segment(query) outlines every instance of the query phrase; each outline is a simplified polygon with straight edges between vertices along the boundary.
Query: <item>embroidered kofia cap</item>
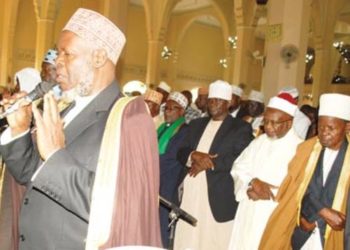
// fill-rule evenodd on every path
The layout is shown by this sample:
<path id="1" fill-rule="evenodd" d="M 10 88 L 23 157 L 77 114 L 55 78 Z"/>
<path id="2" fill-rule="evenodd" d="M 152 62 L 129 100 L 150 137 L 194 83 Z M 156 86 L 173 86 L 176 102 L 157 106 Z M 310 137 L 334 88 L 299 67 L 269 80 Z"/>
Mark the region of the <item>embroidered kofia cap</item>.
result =
<path id="1" fill-rule="evenodd" d="M 162 101 L 163 95 L 160 93 L 154 90 L 149 89 L 149 91 L 148 89 L 144 95 L 144 98 L 145 100 L 153 102 L 157 104 L 158 105 L 160 105 Z"/>
<path id="2" fill-rule="evenodd" d="M 167 82 L 161 81 L 159 85 L 157 87 L 167 92 L 168 93 L 172 92 L 171 91 L 171 87 L 166 83 Z"/>
<path id="3" fill-rule="evenodd" d="M 242 88 L 239 87 L 235 85 L 232 85 L 232 94 L 236 95 L 240 97 L 242 96 L 243 92 Z"/>
<path id="4" fill-rule="evenodd" d="M 54 65 L 57 63 L 55 62 L 58 55 L 58 52 L 57 51 L 53 49 L 49 49 L 46 54 L 43 61 L 44 62 Z"/>
<path id="5" fill-rule="evenodd" d="M 319 116 L 327 116 L 339 118 L 348 121 L 350 121 L 350 96 L 342 94 L 332 93 L 329 93 L 321 95 L 320 100 Z"/>
<path id="6" fill-rule="evenodd" d="M 73 15 L 63 29 L 74 33 L 84 40 L 88 42 L 96 48 L 106 50 L 109 59 L 115 64 L 116 64 L 124 46 L 126 41 L 126 39 L 122 31 L 112 22 L 104 16 L 94 11 L 87 9 L 79 8 Z"/>
<path id="7" fill-rule="evenodd" d="M 254 90 L 251 90 L 250 94 L 249 95 L 248 100 L 254 101 L 262 103 L 264 103 L 264 94 L 262 92 Z"/>
<path id="8" fill-rule="evenodd" d="M 186 109 L 187 105 L 188 105 L 188 101 L 187 98 L 181 93 L 176 91 L 171 93 L 170 94 L 168 98 L 168 100 L 172 100 L 176 102 L 184 109 Z"/>
<path id="9" fill-rule="evenodd" d="M 215 98 L 231 101 L 232 97 L 232 89 L 231 85 L 227 82 L 222 80 L 217 80 L 209 85 L 209 93 L 208 98 Z"/>

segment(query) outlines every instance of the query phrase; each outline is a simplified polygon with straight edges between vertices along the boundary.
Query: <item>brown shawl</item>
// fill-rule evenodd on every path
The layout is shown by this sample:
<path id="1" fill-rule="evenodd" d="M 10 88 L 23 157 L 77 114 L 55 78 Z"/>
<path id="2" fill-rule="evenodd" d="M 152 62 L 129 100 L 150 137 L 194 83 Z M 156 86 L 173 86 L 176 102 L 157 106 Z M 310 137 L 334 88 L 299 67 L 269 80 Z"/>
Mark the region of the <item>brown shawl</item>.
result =
<path id="1" fill-rule="evenodd" d="M 157 138 L 153 121 L 147 112 L 145 104 L 142 98 L 121 98 L 114 106 L 108 119 L 100 153 L 99 164 L 97 169 L 93 192 L 86 250 L 100 250 L 113 247 L 132 245 L 142 245 L 160 247 L 161 245 L 159 222 L 158 204 L 159 182 L 159 159 L 157 147 Z"/>
<path id="2" fill-rule="evenodd" d="M 276 197 L 276 201 L 280 202 L 270 217 L 260 242 L 259 250 L 270 250 L 272 249 L 287 250 L 291 249 L 291 237 L 295 227 L 298 226 L 301 202 L 316 166 L 322 148 L 316 136 L 315 137 L 299 145 L 296 154 L 290 163 L 288 173 L 282 184 Z M 349 173 L 347 173 L 349 167 L 350 147 L 348 147 L 345 158 L 340 179 L 339 179 L 335 197 L 332 208 L 345 213 L 346 209 L 347 191 L 349 186 Z M 343 249 L 343 237 L 344 231 L 334 231 L 328 226 L 326 227 L 325 245 L 324 249 L 329 250 L 339 250 Z"/>

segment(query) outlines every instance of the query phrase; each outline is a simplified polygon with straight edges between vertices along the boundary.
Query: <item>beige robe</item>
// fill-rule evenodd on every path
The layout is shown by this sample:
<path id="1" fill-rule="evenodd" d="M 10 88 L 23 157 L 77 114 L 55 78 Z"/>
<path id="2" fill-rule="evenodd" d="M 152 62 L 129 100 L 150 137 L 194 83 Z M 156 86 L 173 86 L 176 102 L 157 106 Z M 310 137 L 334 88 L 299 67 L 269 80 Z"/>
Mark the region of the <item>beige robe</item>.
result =
<path id="1" fill-rule="evenodd" d="M 228 246 L 230 236 L 232 228 L 233 221 L 230 221 L 222 223 L 215 221 L 209 204 L 206 172 L 202 171 L 195 177 L 186 176 L 184 183 L 184 192 L 182 200 L 181 208 L 193 216 L 198 220 L 196 228 L 181 220 L 178 221 L 176 231 L 174 249 L 181 250 L 187 249 L 188 250 L 226 250 Z M 223 121 L 215 121 L 211 120 L 208 124 L 201 138 L 196 150 L 197 151 L 208 153 L 216 133 L 221 125 Z"/>

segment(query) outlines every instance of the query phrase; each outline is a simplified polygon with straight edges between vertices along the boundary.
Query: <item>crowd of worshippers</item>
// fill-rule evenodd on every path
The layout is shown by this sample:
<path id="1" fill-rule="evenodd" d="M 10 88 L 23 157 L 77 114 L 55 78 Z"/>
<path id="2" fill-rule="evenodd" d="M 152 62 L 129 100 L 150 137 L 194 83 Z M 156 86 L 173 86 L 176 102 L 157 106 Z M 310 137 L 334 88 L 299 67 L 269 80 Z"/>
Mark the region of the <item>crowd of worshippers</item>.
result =
<path id="1" fill-rule="evenodd" d="M 62 32 L 59 44 L 62 48 L 66 40 L 85 48 L 85 43 L 75 43 L 78 39 L 98 41 L 97 32 L 88 37 L 76 24 L 85 24 L 87 14 L 101 25 L 87 24 L 88 29 L 108 26 L 110 31 L 100 35 L 107 41 L 113 33 L 121 48 L 108 52 L 107 63 L 98 66 L 108 77 L 97 78 L 99 89 L 90 95 L 74 97 L 77 104 L 67 116 L 61 112 L 68 144 L 46 157 L 40 157 L 38 152 L 27 153 L 28 149 L 36 146 L 34 142 L 42 140 L 43 135 L 35 137 L 35 130 L 14 136 L 13 141 L 4 143 L 3 132 L 0 142 L 0 150 L 14 179 L 5 179 L 11 183 L 11 192 L 6 192 L 7 185 L 3 186 L 1 201 L 12 200 L 10 231 L 12 235 L 7 240 L 14 240 L 15 249 L 55 249 L 63 244 L 63 249 L 97 249 L 97 238 L 108 238 L 108 246 L 141 245 L 179 249 L 207 250 L 218 249 L 244 250 L 299 249 L 350 249 L 350 220 L 345 219 L 350 212 L 350 149 L 349 145 L 350 119 L 350 96 L 334 93 L 321 94 L 318 108 L 307 105 L 299 106 L 299 91 L 293 87 L 285 87 L 267 101 L 262 93 L 253 89 L 243 101 L 244 91 L 239 87 L 220 80 L 198 89 L 198 95 L 193 104 L 191 91 L 173 91 L 167 83 L 161 82 L 154 90 L 150 89 L 141 97 L 122 99 L 114 77 L 115 66 L 125 41 L 119 30 L 104 17 L 89 10 L 79 9 Z M 5 99 L 22 91 L 29 93 L 42 81 L 53 82 L 57 80 L 56 66 L 63 63 L 56 50 L 50 49 L 44 57 L 41 72 L 29 67 L 15 73 L 13 90 L 2 93 Z M 174 240 L 170 242 L 170 208 L 158 202 L 157 193 L 198 220 L 196 227 L 181 219 L 176 224 Z M 67 90 L 56 108 L 44 106 L 42 112 L 67 111 L 65 103 L 71 103 L 72 93 Z M 3 222 L 0 218 L 0 248 L 8 249 L 4 242 Z M 31 173 L 15 170 L 33 161 Z M 105 185 L 116 191 L 106 198 Z M 39 112 L 34 108 L 34 117 L 43 122 Z M 3 119 L 2 129 L 12 127 Z M 112 47 L 104 44 L 98 45 L 107 50 Z M 51 106 L 55 100 L 45 97 Z M 110 214 L 106 217 L 105 210 L 108 205 Z M 106 230 L 108 223 L 113 224 L 110 231 Z M 123 176 L 115 184 L 116 175 Z M 75 178 L 78 171 L 83 178 Z M 2 219 L 7 211 L 2 209 Z M 71 131 L 73 125 L 77 136 Z M 122 129 L 116 133 L 117 127 Z"/>
<path id="2" fill-rule="evenodd" d="M 157 130 L 160 161 L 160 195 L 179 206 L 198 220 L 196 227 L 183 220 L 178 221 L 175 233 L 174 249 L 223 249 L 248 250 L 261 249 L 265 250 L 278 249 L 350 249 L 350 220 L 346 220 L 346 214 L 350 211 L 348 195 L 350 180 L 350 149 L 347 135 L 350 118 L 350 96 L 341 94 L 331 93 L 321 95 L 318 108 L 307 105 L 298 107 L 299 93 L 295 87 L 285 87 L 267 102 L 266 108 L 263 93 L 252 89 L 246 100 L 242 100 L 243 90 L 239 87 L 218 79 L 207 87 L 198 88 L 198 98 L 193 103 L 190 91 L 172 91 L 168 84 L 161 82 L 156 89 L 147 91 L 144 96 Z M 169 246 L 169 208 L 161 204 L 159 209 L 162 241 L 165 248 Z"/>

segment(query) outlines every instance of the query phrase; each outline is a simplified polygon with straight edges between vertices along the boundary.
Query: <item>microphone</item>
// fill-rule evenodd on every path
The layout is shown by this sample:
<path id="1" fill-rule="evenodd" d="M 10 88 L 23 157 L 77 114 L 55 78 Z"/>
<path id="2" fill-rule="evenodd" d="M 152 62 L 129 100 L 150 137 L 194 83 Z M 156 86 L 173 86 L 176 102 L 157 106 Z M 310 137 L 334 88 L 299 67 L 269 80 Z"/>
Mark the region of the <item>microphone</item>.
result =
<path id="1" fill-rule="evenodd" d="M 30 103 L 42 97 L 52 89 L 53 89 L 54 92 L 60 92 L 59 85 L 55 82 L 50 82 L 42 81 L 29 93 L 25 96 L 16 101 L 13 105 L 9 106 L 4 112 L 0 114 L 0 119 L 4 118 L 15 111 L 18 110 L 20 101 L 24 100 Z"/>
<path id="2" fill-rule="evenodd" d="M 174 204 L 163 197 L 159 195 L 159 199 L 161 203 L 173 211 L 178 216 L 179 216 L 189 223 L 194 226 L 196 226 L 197 222 L 197 219 L 192 216 L 185 211 Z"/>

